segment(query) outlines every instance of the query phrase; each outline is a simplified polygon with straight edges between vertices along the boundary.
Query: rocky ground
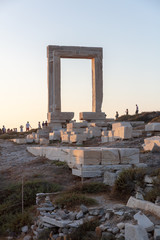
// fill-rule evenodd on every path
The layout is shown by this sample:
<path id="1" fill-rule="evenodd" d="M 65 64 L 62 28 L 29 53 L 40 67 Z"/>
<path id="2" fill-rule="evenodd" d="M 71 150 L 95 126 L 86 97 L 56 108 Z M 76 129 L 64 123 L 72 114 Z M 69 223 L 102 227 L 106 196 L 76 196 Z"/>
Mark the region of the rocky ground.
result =
<path id="1" fill-rule="evenodd" d="M 38 179 L 44 179 L 48 181 L 57 183 L 63 186 L 64 190 L 74 186 L 76 182 L 81 182 L 81 179 L 72 175 L 71 171 L 68 167 L 64 166 L 57 166 L 51 161 L 41 157 L 36 157 L 32 155 L 26 151 L 26 145 L 18 145 L 8 140 L 0 140 L 0 184 L 1 188 L 9 183 L 21 181 L 22 177 L 24 178 L 24 181 L 37 178 Z M 144 141 L 144 137 L 139 138 L 125 141 L 117 141 L 109 143 L 101 144 L 99 138 L 92 140 L 84 145 L 87 146 L 99 146 L 117 148 L 126 148 L 135 147 L 140 149 L 140 162 L 145 163 L 149 166 L 149 169 L 154 168 L 160 167 L 160 153 L 153 153 L 149 152 L 145 153 L 143 152 L 142 145 Z M 124 204 L 119 206 L 125 208 L 125 204 L 122 199 L 114 201 L 109 198 L 106 194 L 100 194 L 98 195 L 92 195 L 91 197 L 97 200 L 98 204 L 106 209 L 113 209 L 117 207 L 117 204 Z M 148 215 L 154 224 L 160 224 L 158 219 Z M 96 179 L 96 181 L 100 181 L 102 179 Z M 116 227 L 115 223 L 112 228 Z M 81 211 L 78 208 L 77 211 Z M 1 240 L 4 238 L 0 238 Z"/>

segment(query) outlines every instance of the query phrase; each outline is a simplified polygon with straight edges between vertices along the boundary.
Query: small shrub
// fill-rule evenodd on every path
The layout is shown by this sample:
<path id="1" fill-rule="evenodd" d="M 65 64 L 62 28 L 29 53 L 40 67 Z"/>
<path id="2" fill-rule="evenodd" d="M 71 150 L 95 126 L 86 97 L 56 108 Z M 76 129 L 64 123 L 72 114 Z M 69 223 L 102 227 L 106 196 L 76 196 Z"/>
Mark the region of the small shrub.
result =
<path id="1" fill-rule="evenodd" d="M 108 192 L 110 191 L 109 187 L 103 183 L 99 182 L 94 182 L 90 183 L 78 184 L 69 190 L 69 192 L 84 193 L 88 193 L 92 194 Z"/>
<path id="2" fill-rule="evenodd" d="M 58 160 L 54 161 L 53 161 L 50 163 L 57 166 L 61 166 L 68 167 L 67 163 L 66 162 L 62 162 Z"/>
<path id="3" fill-rule="evenodd" d="M 157 187 L 156 187 L 154 188 L 150 191 L 145 194 L 145 200 L 150 201 L 154 203 L 157 197 L 160 196 L 160 186 L 159 188 Z"/>
<path id="4" fill-rule="evenodd" d="M 135 190 L 135 186 L 139 185 L 137 186 L 143 187 L 144 183 L 144 181 L 145 169 L 139 168 L 134 169 L 130 168 L 131 169 L 126 169 L 121 172 L 119 176 L 115 182 L 112 193 L 114 195 L 118 193 L 118 194 L 122 195 L 126 194 L 126 196 L 129 195 L 133 194 Z"/>
<path id="5" fill-rule="evenodd" d="M 93 199 L 85 196 L 85 195 L 74 193 L 65 193 L 63 194 L 56 199 L 55 202 L 56 204 L 61 206 L 64 207 L 64 206 L 71 207 L 82 204 L 89 205 L 93 205 L 97 203 L 96 200 Z"/>
<path id="6" fill-rule="evenodd" d="M 22 215 L 22 213 L 11 214 L 10 213 L 7 217 L 5 224 L 3 226 L 4 229 L 8 229 L 9 231 L 13 231 L 15 233 L 19 233 L 21 228 L 26 225 L 29 226 L 32 224 L 32 219 L 30 211 L 24 211 Z"/>
<path id="7" fill-rule="evenodd" d="M 20 183 L 18 184 L 14 184 L 1 190 L 0 193 L 0 232 L 3 231 L 3 232 L 7 230 L 8 228 L 14 232 L 18 232 L 21 225 L 21 224 L 25 225 L 24 222 L 30 221 L 29 219 L 29 215 L 27 212 L 22 215 L 21 216 L 22 196 L 21 189 L 22 187 Z M 60 185 L 43 181 L 38 181 L 33 180 L 35 181 L 29 181 L 25 183 L 23 188 L 24 190 L 24 209 L 26 210 L 32 206 L 33 205 L 35 205 L 35 201 L 36 193 L 43 192 L 56 192 L 62 189 Z"/>

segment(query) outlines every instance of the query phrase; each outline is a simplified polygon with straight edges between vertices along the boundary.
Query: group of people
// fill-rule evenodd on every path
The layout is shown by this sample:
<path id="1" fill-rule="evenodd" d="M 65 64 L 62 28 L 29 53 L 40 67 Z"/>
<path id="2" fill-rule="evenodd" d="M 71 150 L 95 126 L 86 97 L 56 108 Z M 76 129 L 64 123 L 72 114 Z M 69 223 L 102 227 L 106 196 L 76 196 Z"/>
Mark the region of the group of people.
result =
<path id="1" fill-rule="evenodd" d="M 135 114 L 137 115 L 139 112 L 139 108 L 137 104 L 136 105 L 136 109 Z M 117 110 L 116 113 L 115 118 L 118 119 L 119 118 L 119 114 Z M 127 108 L 125 112 L 127 116 L 128 114 L 129 116 L 129 112 Z"/>
<path id="2" fill-rule="evenodd" d="M 42 128 L 41 126 L 41 123 L 39 121 L 38 124 L 38 129 L 40 129 L 48 126 L 48 122 L 47 121 L 43 121 L 42 124 Z"/>
<path id="3" fill-rule="evenodd" d="M 0 128 L 0 134 L 8 133 L 11 132 L 16 131 L 17 133 L 17 128 L 12 129 L 14 130 L 10 129 L 6 129 L 4 125 L 3 126 L 1 130 Z M 48 126 L 48 122 L 47 121 L 43 121 L 42 124 L 42 128 L 41 125 L 40 121 L 39 123 L 38 121 L 38 129 L 40 129 Z M 28 120 L 25 126 L 26 126 L 26 131 L 28 131 L 32 128 L 29 122 Z M 20 132 L 23 132 L 24 126 L 22 125 L 20 125 Z"/>
<path id="4" fill-rule="evenodd" d="M 38 129 L 40 129 L 48 126 L 48 122 L 47 121 L 43 121 L 42 124 L 42 128 L 41 126 L 41 122 L 38 122 Z M 28 131 L 32 128 L 29 122 L 30 121 L 27 121 L 26 126 L 26 131 Z M 23 128 L 24 128 L 22 124 L 20 127 L 20 131 L 23 132 Z"/>

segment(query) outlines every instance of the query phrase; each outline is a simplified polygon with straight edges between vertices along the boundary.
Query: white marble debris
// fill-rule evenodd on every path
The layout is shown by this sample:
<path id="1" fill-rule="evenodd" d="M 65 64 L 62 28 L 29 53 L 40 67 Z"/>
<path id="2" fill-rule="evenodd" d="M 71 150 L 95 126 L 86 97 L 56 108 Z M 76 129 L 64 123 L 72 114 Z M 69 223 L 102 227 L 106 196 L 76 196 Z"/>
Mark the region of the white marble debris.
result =
<path id="1" fill-rule="evenodd" d="M 128 223 L 126 223 L 125 226 L 125 240 L 149 240 L 147 232 L 143 227 L 139 225 L 135 225 Z"/>
<path id="2" fill-rule="evenodd" d="M 150 212 L 158 217 L 160 217 L 160 206 L 148 201 L 142 200 L 137 199 L 133 197 L 130 197 L 127 203 L 127 206 L 133 208 L 138 208 L 142 210 L 145 210 Z"/>
<path id="3" fill-rule="evenodd" d="M 138 225 L 139 225 L 146 229 L 147 232 L 149 232 L 153 231 L 154 227 L 153 221 L 152 223 L 149 218 L 140 211 L 134 215 L 134 219 L 137 220 Z"/>

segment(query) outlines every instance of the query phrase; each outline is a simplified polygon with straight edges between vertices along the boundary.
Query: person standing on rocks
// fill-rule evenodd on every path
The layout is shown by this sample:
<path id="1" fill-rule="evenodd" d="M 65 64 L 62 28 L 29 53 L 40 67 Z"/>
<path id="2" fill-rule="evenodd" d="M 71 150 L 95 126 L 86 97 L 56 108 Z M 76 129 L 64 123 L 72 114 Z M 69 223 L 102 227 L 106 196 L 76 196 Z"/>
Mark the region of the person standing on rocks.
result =
<path id="1" fill-rule="evenodd" d="M 42 124 L 42 128 L 44 128 L 45 124 L 43 120 Z"/>
<path id="2" fill-rule="evenodd" d="M 31 127 L 29 123 L 29 121 L 27 121 L 26 126 L 26 131 L 29 131 L 29 127 L 30 129 Z"/>
<path id="3" fill-rule="evenodd" d="M 136 103 L 136 110 L 135 114 L 137 115 L 139 111 L 138 105 Z"/>
<path id="4" fill-rule="evenodd" d="M 2 132 L 3 134 L 6 133 L 6 129 L 4 125 L 3 124 Z"/>
<path id="5" fill-rule="evenodd" d="M 20 132 L 23 132 L 23 125 L 20 125 Z"/>
<path id="6" fill-rule="evenodd" d="M 41 129 L 41 124 L 42 123 L 38 122 L 38 129 Z"/>
<path id="7" fill-rule="evenodd" d="M 126 109 L 126 115 L 128 115 L 128 109 Z"/>
<path id="8" fill-rule="evenodd" d="M 116 115 L 115 116 L 116 120 L 117 120 L 119 116 L 118 111 L 116 111 Z"/>

